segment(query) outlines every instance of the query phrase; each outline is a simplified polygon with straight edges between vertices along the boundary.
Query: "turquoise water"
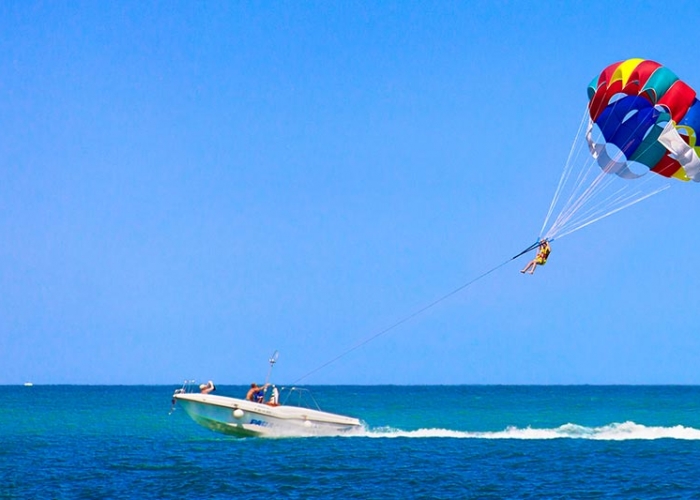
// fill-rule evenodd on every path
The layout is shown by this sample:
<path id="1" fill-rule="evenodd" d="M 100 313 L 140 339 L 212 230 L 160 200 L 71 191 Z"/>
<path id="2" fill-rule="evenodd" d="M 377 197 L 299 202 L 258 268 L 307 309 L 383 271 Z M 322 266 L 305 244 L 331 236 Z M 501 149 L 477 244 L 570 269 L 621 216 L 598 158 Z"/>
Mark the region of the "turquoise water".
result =
<path id="1" fill-rule="evenodd" d="M 217 434 L 198 426 L 181 409 L 169 414 L 173 386 L 0 386 L 0 498 L 267 498 L 273 495 L 285 498 L 700 498 L 700 387 L 672 386 L 440 386 L 418 387 L 380 386 L 319 386 L 311 389 L 324 410 L 359 417 L 367 429 L 358 437 L 258 439 L 237 439 Z M 218 386 L 216 394 L 242 396 L 247 388 Z"/>

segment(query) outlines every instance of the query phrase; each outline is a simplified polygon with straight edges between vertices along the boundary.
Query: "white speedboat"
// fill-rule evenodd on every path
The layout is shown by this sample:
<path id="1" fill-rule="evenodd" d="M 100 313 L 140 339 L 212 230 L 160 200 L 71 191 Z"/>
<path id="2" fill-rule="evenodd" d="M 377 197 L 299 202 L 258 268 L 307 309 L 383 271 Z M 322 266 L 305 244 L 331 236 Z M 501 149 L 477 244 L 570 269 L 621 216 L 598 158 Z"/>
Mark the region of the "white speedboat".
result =
<path id="1" fill-rule="evenodd" d="M 273 385 L 270 399 L 265 403 L 261 391 L 260 402 L 210 394 L 217 389 L 212 382 L 198 386 L 202 393 L 192 392 L 198 387 L 191 381 L 185 381 L 181 389 L 176 390 L 173 396 L 173 410 L 179 404 L 196 423 L 212 430 L 239 437 L 265 436 L 270 437 L 321 436 L 344 435 L 360 431 L 364 428 L 357 418 L 321 411 L 317 403 L 306 389 L 293 387 L 287 390 L 286 397 L 281 399 L 278 389 Z M 268 380 L 273 366 L 277 359 L 277 352 L 270 360 L 270 370 Z"/>
<path id="2" fill-rule="evenodd" d="M 363 427 L 358 419 L 326 412 L 320 410 L 292 405 L 261 403 L 230 397 L 188 392 L 179 389 L 173 396 L 173 400 L 197 423 L 212 430 L 239 437 L 263 436 L 267 437 L 322 436 L 342 435 L 360 431 Z"/>

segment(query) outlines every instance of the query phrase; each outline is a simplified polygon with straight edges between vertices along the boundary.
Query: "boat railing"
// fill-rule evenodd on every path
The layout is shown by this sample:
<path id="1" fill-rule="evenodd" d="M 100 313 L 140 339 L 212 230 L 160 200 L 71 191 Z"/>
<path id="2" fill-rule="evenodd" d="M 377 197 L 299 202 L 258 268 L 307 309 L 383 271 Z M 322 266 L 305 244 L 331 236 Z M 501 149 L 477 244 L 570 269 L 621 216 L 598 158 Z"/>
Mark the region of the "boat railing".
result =
<path id="1" fill-rule="evenodd" d="M 183 384 L 182 384 L 181 388 L 175 390 L 175 394 L 179 394 L 186 393 L 195 392 L 196 387 L 197 389 L 196 382 L 193 378 L 192 380 L 184 380 Z"/>
<path id="2" fill-rule="evenodd" d="M 183 385 L 179 388 L 174 391 L 173 396 L 171 402 L 171 407 L 169 413 L 170 415 L 174 412 L 176 408 L 176 402 L 175 395 L 180 394 L 188 393 L 189 392 L 193 392 L 191 387 L 195 387 L 195 380 L 184 380 Z"/>
<path id="3" fill-rule="evenodd" d="M 315 409 L 321 411 L 320 407 L 309 389 L 296 387 L 287 388 L 283 387 L 281 389 L 283 396 L 281 401 L 283 405 L 288 405 L 311 409 Z"/>

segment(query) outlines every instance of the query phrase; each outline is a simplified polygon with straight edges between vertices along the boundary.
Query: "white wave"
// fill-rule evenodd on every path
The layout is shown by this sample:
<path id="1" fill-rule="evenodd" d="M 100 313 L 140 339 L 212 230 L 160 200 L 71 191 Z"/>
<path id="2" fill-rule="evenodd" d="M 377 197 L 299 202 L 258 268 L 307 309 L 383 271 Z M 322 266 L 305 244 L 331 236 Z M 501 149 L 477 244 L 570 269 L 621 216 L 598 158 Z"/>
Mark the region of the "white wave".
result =
<path id="1" fill-rule="evenodd" d="M 474 432 L 435 428 L 427 428 L 409 431 L 385 427 L 377 428 L 367 428 L 360 436 L 371 438 L 453 438 L 476 439 L 511 439 L 534 440 L 557 439 L 582 439 L 620 441 L 625 440 L 646 440 L 665 439 L 700 440 L 700 429 L 678 425 L 670 427 L 648 426 L 628 421 L 623 423 L 613 423 L 598 427 L 587 427 L 570 423 L 554 428 L 547 429 L 508 427 L 504 431 L 482 432 Z"/>

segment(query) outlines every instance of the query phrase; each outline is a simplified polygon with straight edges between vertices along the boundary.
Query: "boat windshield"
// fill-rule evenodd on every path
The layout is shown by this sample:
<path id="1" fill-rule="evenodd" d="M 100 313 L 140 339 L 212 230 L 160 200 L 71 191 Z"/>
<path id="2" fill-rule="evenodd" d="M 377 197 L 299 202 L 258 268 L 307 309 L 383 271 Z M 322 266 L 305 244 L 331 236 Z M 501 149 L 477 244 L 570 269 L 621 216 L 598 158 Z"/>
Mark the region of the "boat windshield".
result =
<path id="1" fill-rule="evenodd" d="M 282 404 L 295 406 L 312 409 L 320 410 L 320 407 L 311 393 L 309 389 L 295 387 L 287 388 L 282 387 L 282 392 L 283 396 L 281 400 Z"/>

